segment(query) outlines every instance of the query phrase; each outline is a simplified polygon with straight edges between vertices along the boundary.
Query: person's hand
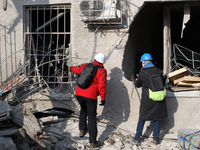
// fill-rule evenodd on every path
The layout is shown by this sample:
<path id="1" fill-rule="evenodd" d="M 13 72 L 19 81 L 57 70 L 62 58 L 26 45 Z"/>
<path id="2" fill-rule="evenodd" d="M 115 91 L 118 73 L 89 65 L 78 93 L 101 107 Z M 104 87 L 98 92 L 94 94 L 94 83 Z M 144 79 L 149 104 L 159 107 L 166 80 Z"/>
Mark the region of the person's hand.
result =
<path id="1" fill-rule="evenodd" d="M 105 101 L 106 100 L 100 102 L 102 103 L 98 104 L 101 106 L 105 105 Z"/>
<path id="2" fill-rule="evenodd" d="M 68 66 L 69 70 L 70 72 L 72 67 L 72 66 Z"/>

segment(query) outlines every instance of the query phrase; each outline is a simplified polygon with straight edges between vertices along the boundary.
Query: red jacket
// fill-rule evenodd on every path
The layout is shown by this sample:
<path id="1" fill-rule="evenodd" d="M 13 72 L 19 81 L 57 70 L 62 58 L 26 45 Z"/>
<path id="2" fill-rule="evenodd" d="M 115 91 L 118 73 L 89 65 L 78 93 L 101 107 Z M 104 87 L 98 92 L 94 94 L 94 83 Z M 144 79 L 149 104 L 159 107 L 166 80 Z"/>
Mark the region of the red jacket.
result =
<path id="1" fill-rule="evenodd" d="M 99 61 L 95 61 L 92 63 L 98 66 L 102 67 L 104 68 L 99 68 L 96 73 L 95 76 L 91 82 L 91 86 L 86 89 L 83 89 L 77 86 L 76 91 L 76 95 L 85 97 L 93 99 L 97 99 L 97 96 L 100 95 L 102 101 L 104 101 L 106 96 L 106 90 L 107 80 L 106 82 L 107 73 L 106 69 L 102 66 L 104 65 L 98 62 Z M 79 66 L 74 66 L 70 67 L 70 71 L 76 74 L 80 74 L 81 72 L 88 63 L 86 63 Z M 96 83 L 98 84 L 95 84 Z"/>

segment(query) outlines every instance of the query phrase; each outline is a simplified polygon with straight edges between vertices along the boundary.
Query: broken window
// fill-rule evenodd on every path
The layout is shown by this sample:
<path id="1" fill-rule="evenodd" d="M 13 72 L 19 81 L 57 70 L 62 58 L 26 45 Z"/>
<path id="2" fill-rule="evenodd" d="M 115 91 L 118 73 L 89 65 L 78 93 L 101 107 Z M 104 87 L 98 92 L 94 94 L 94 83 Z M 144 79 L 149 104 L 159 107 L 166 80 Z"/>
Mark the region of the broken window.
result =
<path id="1" fill-rule="evenodd" d="M 69 54 L 70 36 L 71 32 L 70 27 L 70 5 L 53 5 L 49 6 L 28 6 L 24 7 L 25 14 L 24 20 L 25 20 L 24 24 L 24 28 L 25 48 L 26 52 L 25 59 L 31 61 L 30 70 L 37 68 L 32 74 L 33 76 L 37 75 L 43 78 L 50 88 L 56 88 L 59 82 L 64 82 L 68 81 L 68 64 L 67 60 Z"/>

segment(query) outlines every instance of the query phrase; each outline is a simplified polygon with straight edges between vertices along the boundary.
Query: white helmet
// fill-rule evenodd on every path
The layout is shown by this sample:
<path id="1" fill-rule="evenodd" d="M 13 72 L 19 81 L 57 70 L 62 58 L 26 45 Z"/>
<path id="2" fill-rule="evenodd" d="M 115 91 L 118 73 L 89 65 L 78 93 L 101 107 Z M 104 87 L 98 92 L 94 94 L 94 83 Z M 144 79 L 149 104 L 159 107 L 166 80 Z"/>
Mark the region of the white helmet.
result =
<path id="1" fill-rule="evenodd" d="M 104 64 L 106 60 L 106 56 L 102 53 L 98 53 L 95 57 L 94 59 L 99 62 L 103 64 Z"/>

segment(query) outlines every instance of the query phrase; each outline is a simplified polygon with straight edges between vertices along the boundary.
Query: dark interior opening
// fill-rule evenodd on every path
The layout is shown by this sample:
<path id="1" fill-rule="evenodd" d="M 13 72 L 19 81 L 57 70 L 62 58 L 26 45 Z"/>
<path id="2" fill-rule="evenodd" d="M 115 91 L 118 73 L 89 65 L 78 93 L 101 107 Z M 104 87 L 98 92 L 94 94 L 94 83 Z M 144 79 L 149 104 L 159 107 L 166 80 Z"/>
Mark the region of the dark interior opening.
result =
<path id="1" fill-rule="evenodd" d="M 191 6 L 190 9 L 190 19 L 185 25 L 185 27 L 183 31 L 183 36 L 181 39 L 181 35 L 183 16 L 183 9 L 182 11 L 174 9 L 171 10 L 171 16 L 172 28 L 171 26 L 172 31 L 171 33 L 172 39 L 172 43 L 176 43 L 183 46 L 196 52 L 199 52 L 200 50 L 200 41 L 199 43 L 200 35 L 200 6 Z"/>
<path id="2" fill-rule="evenodd" d="M 68 68 L 67 63 L 65 57 L 67 57 L 66 49 L 69 47 L 70 39 L 70 10 L 64 7 L 54 6 L 49 7 L 47 6 L 39 6 L 37 7 L 32 7 L 29 11 L 29 18 L 30 24 L 29 26 L 32 34 L 30 35 L 31 41 L 31 59 L 34 60 L 35 58 L 33 54 L 36 53 L 37 59 L 37 64 L 41 75 L 52 88 L 55 88 L 56 85 L 55 82 L 60 81 L 62 75 L 62 81 L 64 82 L 68 81 Z M 33 61 L 33 67 L 34 65 L 35 61 Z"/>
<path id="3" fill-rule="evenodd" d="M 126 78 L 131 81 L 132 79 L 132 74 L 135 79 L 136 76 L 139 72 L 141 68 L 140 58 L 143 53 L 149 53 L 152 55 L 153 59 L 153 63 L 157 66 L 162 69 L 163 63 L 163 31 L 163 20 L 162 5 L 159 5 L 155 3 L 146 3 L 141 9 L 135 17 L 130 27 L 129 34 L 129 38 L 125 47 L 124 60 L 123 58 L 122 67 L 123 71 Z"/>
<path id="4" fill-rule="evenodd" d="M 153 58 L 153 63 L 162 70 L 163 68 L 163 10 L 164 6 L 170 8 L 171 20 L 170 19 L 171 25 L 171 39 L 172 51 L 173 49 L 173 43 L 178 44 L 198 53 L 199 53 L 200 49 L 200 35 L 199 37 L 200 31 L 200 3 L 196 2 L 149 2 L 144 4 L 138 13 L 135 17 L 130 27 L 129 34 L 129 38 L 125 47 L 124 58 L 122 64 L 122 70 L 124 71 L 124 75 L 128 80 L 132 81 L 132 78 L 136 76 L 139 72 L 141 68 L 140 58 L 143 53 L 147 52 L 151 54 Z M 184 15 L 184 4 L 188 3 L 190 4 L 190 19 L 185 25 L 183 32 L 183 36 L 181 37 L 183 19 Z"/>

